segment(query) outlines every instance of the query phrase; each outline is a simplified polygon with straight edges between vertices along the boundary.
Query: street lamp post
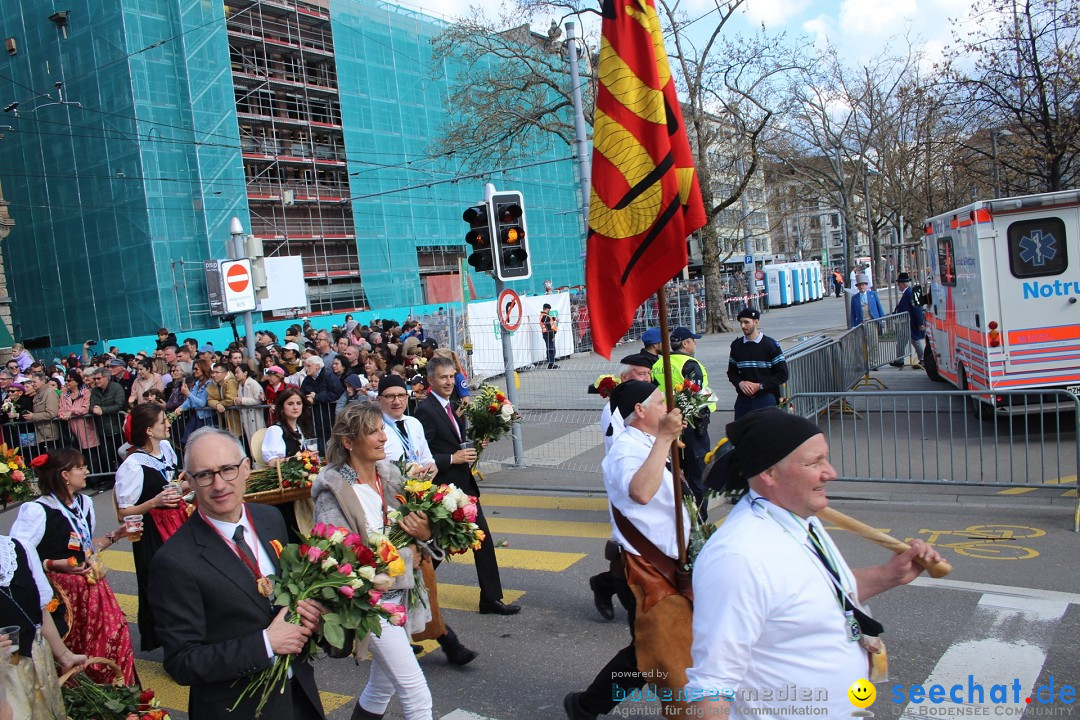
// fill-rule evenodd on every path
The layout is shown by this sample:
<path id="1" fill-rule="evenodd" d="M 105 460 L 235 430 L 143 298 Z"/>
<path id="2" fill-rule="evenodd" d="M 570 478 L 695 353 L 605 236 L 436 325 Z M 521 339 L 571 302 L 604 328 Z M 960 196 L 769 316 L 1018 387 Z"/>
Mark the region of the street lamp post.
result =
<path id="1" fill-rule="evenodd" d="M 874 235 L 871 211 L 868 179 L 871 175 L 875 176 L 879 176 L 880 172 L 872 169 L 864 161 L 864 171 L 863 184 L 865 209 L 867 217 L 867 230 L 869 254 L 875 267 L 880 265 L 879 259 L 875 254 Z M 881 273 L 879 268 L 877 281 L 881 281 Z"/>
<path id="2" fill-rule="evenodd" d="M 1006 129 L 994 129 L 990 131 L 992 158 L 994 197 L 996 199 L 1001 197 L 1000 184 L 1000 175 L 998 159 L 998 147 L 997 138 L 1012 136 L 1012 132 Z"/>

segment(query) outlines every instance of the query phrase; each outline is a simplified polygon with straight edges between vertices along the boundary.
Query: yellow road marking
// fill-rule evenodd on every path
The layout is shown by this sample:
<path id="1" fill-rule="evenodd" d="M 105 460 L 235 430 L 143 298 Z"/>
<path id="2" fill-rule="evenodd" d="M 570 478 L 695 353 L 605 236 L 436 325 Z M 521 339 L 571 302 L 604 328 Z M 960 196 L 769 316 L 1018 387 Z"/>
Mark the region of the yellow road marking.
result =
<path id="1" fill-rule="evenodd" d="M 1025 494 L 1033 491 L 1037 488 L 1016 487 L 998 491 L 997 494 L 1008 495 L 1016 495 Z"/>
<path id="2" fill-rule="evenodd" d="M 1062 497 L 1077 497 L 1077 491 L 1076 489 L 1072 489 L 1062 494 Z"/>
<path id="3" fill-rule="evenodd" d="M 110 569 L 125 572 L 135 573 L 135 568 L 132 554 L 130 551 L 110 550 L 105 550 L 100 553 L 105 563 Z"/>
<path id="4" fill-rule="evenodd" d="M 188 707 L 189 692 L 187 687 L 179 685 L 165 672 L 161 663 L 136 658 L 135 664 L 141 681 L 144 687 L 152 688 L 155 692 L 155 697 L 165 709 L 187 712 Z M 354 700 L 356 696 L 345 695 L 326 691 L 319 692 L 325 712 L 331 712 Z"/>
<path id="5" fill-rule="evenodd" d="M 828 525 L 822 525 L 828 531 L 844 531 L 847 529 L 836 526 Z M 877 531 L 885 533 L 890 533 L 892 529 L 886 528 L 875 528 Z"/>
<path id="6" fill-rule="evenodd" d="M 471 586 L 438 583 L 438 598 L 440 608 L 444 610 L 448 609 L 477 612 L 479 603 L 479 587 Z M 524 595 L 524 591 L 504 589 L 504 602 L 511 603 L 516 601 Z"/>
<path id="7" fill-rule="evenodd" d="M 607 522 L 581 522 L 536 520 L 489 517 L 488 522 L 491 531 L 499 533 L 546 536 L 608 539 L 611 535 L 611 524 Z"/>
<path id="8" fill-rule="evenodd" d="M 500 567 L 557 572 L 565 570 L 577 561 L 586 557 L 586 553 L 579 553 L 548 551 L 502 548 L 497 548 L 496 553 Z"/>
<path id="9" fill-rule="evenodd" d="M 124 594 L 120 593 L 114 593 L 119 605 L 129 622 L 136 622 L 138 614 L 138 599 L 137 595 Z"/>
<path id="10" fill-rule="evenodd" d="M 534 508 L 568 510 L 589 510 L 606 511 L 608 507 L 608 500 L 604 497 L 565 497 L 485 493 L 480 498 L 482 506 L 488 507 Z"/>

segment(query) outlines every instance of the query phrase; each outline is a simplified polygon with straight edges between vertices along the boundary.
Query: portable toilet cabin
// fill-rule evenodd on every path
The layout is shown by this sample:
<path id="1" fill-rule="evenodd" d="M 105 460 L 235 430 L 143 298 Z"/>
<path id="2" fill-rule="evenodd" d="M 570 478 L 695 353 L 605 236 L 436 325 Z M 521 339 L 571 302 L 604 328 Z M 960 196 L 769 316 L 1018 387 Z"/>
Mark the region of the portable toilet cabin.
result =
<path id="1" fill-rule="evenodd" d="M 814 300 L 818 300 L 822 298 L 823 294 L 822 273 L 822 269 L 820 263 L 816 261 L 809 261 L 811 277 L 811 284 L 812 296 Z"/>
<path id="2" fill-rule="evenodd" d="M 766 287 L 769 307 L 785 307 L 790 305 L 792 301 L 792 293 L 790 273 L 786 265 L 770 265 L 763 268 L 766 274 Z"/>
<path id="3" fill-rule="evenodd" d="M 803 271 L 798 263 L 789 263 L 787 266 L 792 277 L 793 299 L 793 303 L 798 304 L 806 302 L 805 287 L 803 280 Z"/>

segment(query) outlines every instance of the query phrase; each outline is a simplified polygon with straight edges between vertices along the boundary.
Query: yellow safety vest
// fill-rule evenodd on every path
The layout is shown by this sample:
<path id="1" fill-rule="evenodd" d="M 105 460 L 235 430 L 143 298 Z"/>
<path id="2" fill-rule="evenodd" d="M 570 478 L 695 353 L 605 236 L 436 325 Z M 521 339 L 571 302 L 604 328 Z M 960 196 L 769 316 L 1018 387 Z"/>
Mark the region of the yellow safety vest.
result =
<path id="1" fill-rule="evenodd" d="M 683 381 L 682 369 L 684 364 L 694 356 L 676 352 L 670 355 L 672 378 L 673 384 L 677 385 Z M 662 391 L 665 389 L 664 379 L 663 358 L 659 357 L 650 370 L 652 378 Z M 702 373 L 702 385 L 704 389 L 709 387 L 707 370 L 702 362 L 697 361 Z M 716 402 L 712 402 L 708 404 L 710 411 L 716 411 Z"/>

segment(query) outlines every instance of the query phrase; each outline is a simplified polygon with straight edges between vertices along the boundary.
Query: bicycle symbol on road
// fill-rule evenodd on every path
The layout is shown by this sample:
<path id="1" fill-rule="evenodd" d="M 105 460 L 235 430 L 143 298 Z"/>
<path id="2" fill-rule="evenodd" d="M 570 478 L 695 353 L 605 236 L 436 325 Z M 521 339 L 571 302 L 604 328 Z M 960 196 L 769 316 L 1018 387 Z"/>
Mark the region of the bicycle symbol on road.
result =
<path id="1" fill-rule="evenodd" d="M 938 548 L 948 548 L 960 555 L 979 559 L 994 560 L 1020 560 L 1038 557 L 1040 552 L 1032 548 L 1011 542 L 1023 539 L 1033 539 L 1045 536 L 1045 531 L 1034 527 L 1010 525 L 973 525 L 961 530 L 934 530 L 924 529 L 919 531 L 920 535 L 927 534 L 926 541 Z M 951 542 L 938 542 L 942 536 L 956 536 L 964 539 Z"/>

